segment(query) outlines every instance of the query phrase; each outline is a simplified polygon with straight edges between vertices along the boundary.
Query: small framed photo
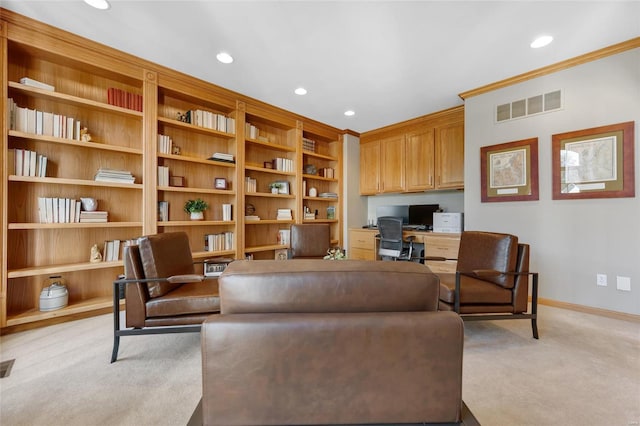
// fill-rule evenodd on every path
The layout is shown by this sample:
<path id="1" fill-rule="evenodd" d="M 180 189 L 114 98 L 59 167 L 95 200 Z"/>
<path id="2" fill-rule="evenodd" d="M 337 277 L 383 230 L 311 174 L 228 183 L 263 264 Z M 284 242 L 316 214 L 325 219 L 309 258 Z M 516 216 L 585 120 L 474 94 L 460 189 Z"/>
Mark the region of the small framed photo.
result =
<path id="1" fill-rule="evenodd" d="M 219 189 L 226 190 L 227 188 L 227 182 L 225 178 L 215 178 L 214 183 L 214 187 L 215 189 Z"/>
<path id="2" fill-rule="evenodd" d="M 277 181 L 273 183 L 275 183 L 279 185 L 278 188 L 278 194 L 290 195 L 290 186 L 288 181 Z"/>

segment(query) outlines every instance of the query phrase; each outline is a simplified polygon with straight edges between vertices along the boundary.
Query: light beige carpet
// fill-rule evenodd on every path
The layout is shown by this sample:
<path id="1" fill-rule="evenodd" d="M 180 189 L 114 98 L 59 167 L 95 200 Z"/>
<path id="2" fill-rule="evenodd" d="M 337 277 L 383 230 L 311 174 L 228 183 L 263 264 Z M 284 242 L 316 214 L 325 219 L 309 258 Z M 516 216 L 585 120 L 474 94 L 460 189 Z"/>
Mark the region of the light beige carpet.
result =
<path id="1" fill-rule="evenodd" d="M 531 339 L 530 321 L 522 320 L 466 323 L 463 381 L 463 399 L 482 425 L 614 425 L 627 426 L 640 424 L 640 324 L 549 307 L 541 306 L 539 324 L 540 340 Z M 112 316 L 104 315 L 92 318 L 4 336 L 0 340 L 0 361 L 16 359 L 9 377 L 0 379 L 0 424 L 4 426 L 33 425 L 185 425 L 201 397 L 199 334 L 188 334 L 122 337 L 119 361 L 110 365 L 112 337 Z"/>

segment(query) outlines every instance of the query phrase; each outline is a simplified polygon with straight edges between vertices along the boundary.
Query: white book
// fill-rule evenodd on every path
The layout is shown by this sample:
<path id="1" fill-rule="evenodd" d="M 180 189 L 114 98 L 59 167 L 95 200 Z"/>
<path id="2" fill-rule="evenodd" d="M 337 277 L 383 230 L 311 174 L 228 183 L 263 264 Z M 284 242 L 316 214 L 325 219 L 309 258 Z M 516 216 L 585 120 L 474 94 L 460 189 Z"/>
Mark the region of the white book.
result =
<path id="1" fill-rule="evenodd" d="M 52 198 L 53 202 L 52 201 L 53 209 L 53 223 L 59 223 L 59 202 L 58 204 L 59 199 L 57 198 Z"/>
<path id="2" fill-rule="evenodd" d="M 61 135 L 60 122 L 60 115 L 56 114 L 53 114 L 52 132 L 52 136 L 54 137 L 58 137 L 58 139 Z"/>
<path id="3" fill-rule="evenodd" d="M 54 135 L 53 130 L 54 114 L 49 112 L 44 112 L 43 115 L 43 133 L 41 134 L 48 136 L 52 136 Z"/>
<path id="4" fill-rule="evenodd" d="M 69 139 L 73 140 L 74 138 L 74 131 L 75 127 L 74 118 L 70 117 L 67 117 L 66 132 L 66 138 Z"/>
<path id="5" fill-rule="evenodd" d="M 28 133 L 35 134 L 36 132 L 36 110 L 34 109 L 27 109 L 27 125 L 26 132 Z"/>
<path id="6" fill-rule="evenodd" d="M 113 240 L 113 256 L 112 260 L 115 261 L 119 260 L 120 258 L 120 249 L 121 241 L 117 239 L 115 240 Z"/>
<path id="7" fill-rule="evenodd" d="M 71 223 L 71 214 L 70 210 L 71 206 L 71 199 L 67 198 L 65 200 L 65 223 Z"/>
<path id="8" fill-rule="evenodd" d="M 82 140 L 81 139 L 80 132 L 81 134 L 81 122 L 78 120 L 75 121 L 74 139 L 78 141 Z"/>
<path id="9" fill-rule="evenodd" d="M 29 176 L 30 160 L 31 155 L 31 151 L 27 150 L 23 150 L 23 158 L 22 171 L 21 176 Z"/>
<path id="10" fill-rule="evenodd" d="M 30 155 L 29 160 L 30 158 L 29 167 L 29 171 L 28 176 L 33 176 L 33 177 L 37 176 L 37 153 L 34 151 L 30 151 Z"/>
<path id="11" fill-rule="evenodd" d="M 38 197 L 38 210 L 39 222 L 42 223 L 46 223 L 46 201 L 45 197 Z"/>
<path id="12" fill-rule="evenodd" d="M 80 222 L 81 204 L 81 202 L 77 201 L 76 202 L 76 216 L 75 214 L 76 222 L 78 223 Z"/>
<path id="13" fill-rule="evenodd" d="M 26 77 L 24 77 L 20 79 L 20 83 L 29 86 L 34 87 L 45 90 L 51 91 L 55 91 L 55 87 L 51 85 Z"/>
<path id="14" fill-rule="evenodd" d="M 41 161 L 39 171 L 39 176 L 42 177 L 46 177 L 47 166 L 48 160 L 47 156 L 44 156 L 43 154 Z"/>
<path id="15" fill-rule="evenodd" d="M 23 174 L 23 166 L 24 154 L 24 150 L 22 149 L 16 148 L 15 151 L 14 157 L 15 167 L 14 174 L 18 176 L 22 176 Z"/>
<path id="16" fill-rule="evenodd" d="M 53 211 L 54 211 L 53 205 L 53 201 L 54 199 L 50 197 L 45 198 L 46 218 L 46 223 L 54 223 L 54 215 Z"/>
<path id="17" fill-rule="evenodd" d="M 36 110 L 36 124 L 35 133 L 39 135 L 43 135 L 43 112 L 41 111 Z"/>
<path id="18" fill-rule="evenodd" d="M 63 223 L 65 222 L 66 214 L 66 208 L 65 199 L 62 198 L 58 198 L 58 219 L 57 223 Z"/>
<path id="19" fill-rule="evenodd" d="M 77 201 L 74 199 L 70 199 L 69 207 L 68 212 L 69 210 L 69 222 L 71 223 L 75 223 L 77 222 L 76 215 L 76 205 Z"/>

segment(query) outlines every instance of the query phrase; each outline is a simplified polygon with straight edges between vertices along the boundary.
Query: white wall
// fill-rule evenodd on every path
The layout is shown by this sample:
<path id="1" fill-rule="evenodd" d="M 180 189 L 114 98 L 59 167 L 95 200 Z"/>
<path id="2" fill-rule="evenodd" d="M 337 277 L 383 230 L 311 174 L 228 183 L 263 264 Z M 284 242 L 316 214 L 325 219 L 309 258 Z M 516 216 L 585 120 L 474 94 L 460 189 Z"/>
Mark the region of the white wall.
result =
<path id="1" fill-rule="evenodd" d="M 367 223 L 367 197 L 359 195 L 359 177 L 360 173 L 359 158 L 359 138 L 349 134 L 345 134 L 343 138 L 343 212 L 343 245 L 345 249 L 348 247 L 348 229 L 361 227 Z"/>
<path id="2" fill-rule="evenodd" d="M 488 93 L 469 98 L 465 102 L 465 229 L 471 229 L 512 233 L 519 236 L 520 240 L 531 244 L 532 268 L 540 273 L 540 297 L 565 302 L 640 315 L 640 201 L 638 196 L 631 198 L 577 200 L 552 200 L 551 135 L 560 133 L 635 120 L 635 179 L 636 195 L 640 192 L 640 167 L 638 148 L 640 109 L 640 48 Z M 540 201 L 485 203 L 480 202 L 480 147 L 525 139 L 538 137 Z M 551 91 L 563 89 L 564 109 L 558 111 L 496 124 L 493 116 L 496 105 Z M 631 292 L 616 290 L 616 276 L 631 277 Z M 608 287 L 596 287 L 596 273 L 605 273 L 608 278 Z"/>
<path id="3" fill-rule="evenodd" d="M 375 220 L 376 216 L 376 207 L 390 205 L 405 205 L 428 204 L 439 204 L 442 209 L 447 212 L 464 212 L 464 198 L 463 191 L 434 191 L 430 192 L 403 194 L 385 194 L 368 197 L 367 219 L 371 219 Z"/>

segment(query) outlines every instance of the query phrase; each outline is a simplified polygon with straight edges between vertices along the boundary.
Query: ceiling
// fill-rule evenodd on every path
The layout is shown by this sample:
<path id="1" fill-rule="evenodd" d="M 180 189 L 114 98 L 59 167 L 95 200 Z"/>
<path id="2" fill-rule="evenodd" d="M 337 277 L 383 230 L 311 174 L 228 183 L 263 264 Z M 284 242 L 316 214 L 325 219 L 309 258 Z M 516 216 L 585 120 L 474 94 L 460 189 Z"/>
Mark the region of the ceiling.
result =
<path id="1" fill-rule="evenodd" d="M 495 1 L 157 1 L 110 0 L 111 8 L 105 11 L 94 9 L 80 0 L 62 1 L 0 0 L 2 7 L 251 97 L 339 128 L 362 132 L 462 104 L 460 93 L 637 37 L 640 33 L 640 1 Z M 530 49 L 529 43 L 540 34 L 553 35 L 554 43 L 541 49 Z M 235 59 L 229 66 L 219 63 L 215 57 L 219 51 L 228 51 Z M 306 87 L 308 94 L 300 97 L 292 92 L 299 86 Z M 350 109 L 356 113 L 347 118 L 343 112 Z"/>

